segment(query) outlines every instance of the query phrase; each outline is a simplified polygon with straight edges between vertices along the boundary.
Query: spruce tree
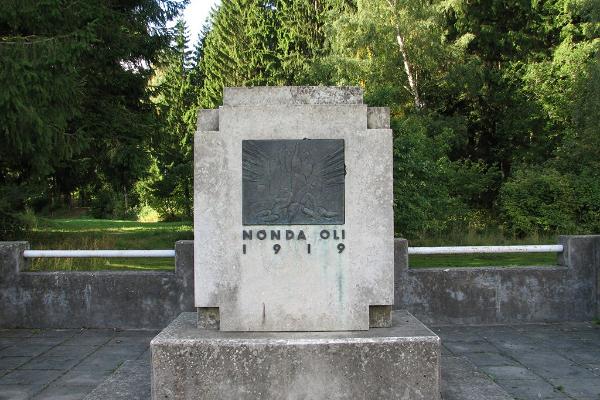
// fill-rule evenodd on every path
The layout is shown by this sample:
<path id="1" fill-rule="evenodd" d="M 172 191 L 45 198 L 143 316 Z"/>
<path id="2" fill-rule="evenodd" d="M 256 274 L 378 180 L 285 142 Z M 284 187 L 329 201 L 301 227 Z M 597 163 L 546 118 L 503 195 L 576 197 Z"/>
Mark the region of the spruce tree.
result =
<path id="1" fill-rule="evenodd" d="M 148 156 L 145 144 L 155 125 L 153 110 L 148 100 L 146 85 L 151 72 L 149 66 L 156 58 L 159 51 L 167 45 L 170 36 L 164 25 L 186 4 L 187 0 L 116 0 L 99 2 L 90 0 L 8 0 L 0 3 L 0 83 L 4 89 L 0 92 L 0 138 L 5 145 L 0 146 L 0 188 L 28 186 L 34 193 L 24 190 L 18 192 L 27 193 L 17 205 L 13 200 L 7 207 L 14 211 L 22 208 L 36 197 L 45 196 L 54 199 L 86 187 L 107 185 L 112 191 L 118 191 L 125 202 L 133 182 L 147 170 Z"/>
<path id="2" fill-rule="evenodd" d="M 202 106 L 206 108 L 212 108 L 221 103 L 223 87 L 230 86 L 244 86 L 263 85 L 272 83 L 271 78 L 279 68 L 275 54 L 275 31 L 274 4 L 268 0 L 224 0 L 219 7 L 212 12 L 209 31 L 204 39 L 203 56 L 201 62 L 201 67 L 205 75 L 204 86 L 202 92 Z"/>
<path id="3" fill-rule="evenodd" d="M 184 22 L 180 20 L 175 27 L 176 35 L 172 46 L 161 54 L 152 83 L 154 90 L 153 102 L 157 111 L 159 126 L 152 138 L 151 151 L 157 172 L 149 183 L 151 205 L 159 211 L 163 218 L 170 219 L 181 216 L 191 218 L 193 197 L 193 173 L 192 169 L 193 153 L 193 136 L 195 129 L 197 108 L 198 82 L 194 82 L 198 70 L 192 67 L 192 53 L 187 48 L 188 44 L 187 29 Z"/>
<path id="4" fill-rule="evenodd" d="M 278 84 L 315 84 L 315 63 L 319 63 L 321 58 L 328 56 L 331 52 L 331 38 L 327 34 L 331 34 L 333 22 L 337 20 L 341 14 L 354 8 L 354 2 L 345 0 L 328 0 L 324 1 L 302 0 L 276 0 L 276 20 L 277 58 L 279 62 L 280 68 L 275 77 Z"/>

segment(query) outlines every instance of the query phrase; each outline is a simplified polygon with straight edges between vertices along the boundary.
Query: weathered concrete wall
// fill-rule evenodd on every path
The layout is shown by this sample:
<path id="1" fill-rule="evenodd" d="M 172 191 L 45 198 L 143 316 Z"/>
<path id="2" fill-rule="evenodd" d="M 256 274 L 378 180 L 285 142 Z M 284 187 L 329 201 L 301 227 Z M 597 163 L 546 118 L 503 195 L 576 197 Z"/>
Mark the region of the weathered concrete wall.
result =
<path id="1" fill-rule="evenodd" d="M 554 267 L 490 268 L 452 268 L 410 269 L 407 251 L 408 241 L 401 239 L 395 240 L 395 308 L 408 310 L 425 323 L 478 324 L 578 320 L 589 320 L 600 315 L 600 236 L 567 236 L 559 238 L 565 249 Z M 163 328 L 183 311 L 194 311 L 193 296 L 193 241 L 176 242 L 176 272 L 27 272 L 27 262 L 21 254 L 29 245 L 25 242 L 0 242 L 0 327 L 23 327 L 36 328 L 59 327 L 136 328 Z"/>
<path id="2" fill-rule="evenodd" d="M 175 272 L 166 272 L 95 271 L 91 272 L 25 272 L 26 261 L 22 257 L 22 251 L 29 246 L 26 242 L 0 243 L 0 327 L 19 327 L 42 328 L 58 327 L 67 328 L 87 327 L 94 328 L 163 328 L 183 311 L 194 311 L 193 298 L 193 241 L 181 241 L 176 243 Z"/>
<path id="3" fill-rule="evenodd" d="M 588 320 L 599 314 L 598 272 L 600 268 L 600 236 L 567 236 L 559 238 L 565 249 L 554 267 L 537 267 L 507 268 L 499 267 L 477 268 L 450 268 L 412 269 L 408 268 L 407 240 L 397 239 L 395 243 L 395 308 L 408 310 L 425 323 L 480 324 L 544 321 Z"/>

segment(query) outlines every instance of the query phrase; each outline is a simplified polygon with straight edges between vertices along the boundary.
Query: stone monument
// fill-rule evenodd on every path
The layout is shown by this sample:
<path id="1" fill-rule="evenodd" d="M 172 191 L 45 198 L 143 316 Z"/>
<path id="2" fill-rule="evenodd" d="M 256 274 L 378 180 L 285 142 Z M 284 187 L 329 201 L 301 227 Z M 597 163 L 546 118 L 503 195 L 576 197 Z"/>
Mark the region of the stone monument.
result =
<path id="1" fill-rule="evenodd" d="M 439 399 L 440 339 L 411 315 L 401 311 L 392 318 L 394 260 L 393 239 L 392 137 L 388 108 L 370 108 L 363 104 L 362 89 L 353 87 L 260 87 L 252 88 L 225 88 L 223 104 L 218 110 L 200 110 L 194 150 L 194 262 L 196 315 L 185 312 L 151 342 L 153 399 L 327 399 L 366 398 Z"/>

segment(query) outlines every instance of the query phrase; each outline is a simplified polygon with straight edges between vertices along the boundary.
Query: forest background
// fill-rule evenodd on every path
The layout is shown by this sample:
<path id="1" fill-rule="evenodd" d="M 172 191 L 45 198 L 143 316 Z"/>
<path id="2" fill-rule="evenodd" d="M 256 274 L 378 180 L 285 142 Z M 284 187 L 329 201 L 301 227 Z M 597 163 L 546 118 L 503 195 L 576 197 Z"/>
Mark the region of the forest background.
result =
<path id="1" fill-rule="evenodd" d="M 394 136 L 394 198 L 396 235 L 409 238 L 494 231 L 506 237 L 600 232 L 600 0 L 223 0 L 204 23 L 196 45 L 191 48 L 186 26 L 181 20 L 171 29 L 168 22 L 178 18 L 187 1 L 161 0 L 3 0 L 0 4 L 0 240 L 18 238 L 35 226 L 38 217 L 74 207 L 88 207 L 93 217 L 154 221 L 189 220 L 192 214 L 192 143 L 198 109 L 219 107 L 224 86 L 291 85 L 361 85 L 368 106 L 390 106 Z"/>

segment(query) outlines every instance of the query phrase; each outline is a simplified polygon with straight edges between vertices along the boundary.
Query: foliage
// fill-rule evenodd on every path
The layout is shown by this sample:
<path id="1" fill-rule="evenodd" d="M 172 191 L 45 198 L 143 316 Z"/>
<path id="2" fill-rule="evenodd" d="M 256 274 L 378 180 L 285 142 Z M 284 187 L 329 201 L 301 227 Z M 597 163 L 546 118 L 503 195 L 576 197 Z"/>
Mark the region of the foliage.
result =
<path id="1" fill-rule="evenodd" d="M 156 210 L 151 207 L 147 205 L 142 205 L 139 209 L 137 213 L 137 221 L 140 222 L 158 222 L 160 219 L 160 215 Z"/>
<path id="2" fill-rule="evenodd" d="M 12 0 L 0 4 L 0 81 L 5 89 L 0 96 L 0 149 L 0 232 L 16 234 L 23 226 L 25 209 L 52 210 L 63 205 L 92 205 L 94 215 L 126 217 L 153 215 L 169 220 L 187 218 L 192 214 L 192 142 L 198 109 L 219 107 L 225 86 L 284 85 L 360 85 L 364 90 L 367 105 L 390 106 L 394 133 L 395 234 L 416 238 L 435 237 L 468 231 L 485 232 L 504 220 L 502 235 L 545 235 L 558 232 L 597 233 L 600 228 L 600 10 L 597 0 L 556 0 L 534 1 L 498 0 L 224 0 L 212 10 L 192 51 L 183 22 L 168 31 L 164 22 L 176 16 L 186 0 L 146 0 L 95 2 L 88 0 L 49 0 L 16 2 Z"/>
<path id="3" fill-rule="evenodd" d="M 223 0 L 220 7 L 213 11 L 211 18 L 211 27 L 204 40 L 203 56 L 200 62 L 205 75 L 204 85 L 202 89 L 202 106 L 206 108 L 214 108 L 220 103 L 224 87 L 229 86 L 262 85 L 267 84 L 275 69 L 274 52 L 275 48 L 274 31 L 274 10 L 273 3 L 268 0 Z"/>
<path id="4" fill-rule="evenodd" d="M 108 219 L 116 216 L 116 205 L 118 201 L 116 194 L 111 190 L 107 188 L 104 188 L 97 191 L 95 196 L 91 203 L 90 214 L 95 218 L 101 219 L 104 218 Z"/>
<path id="5" fill-rule="evenodd" d="M 199 87 L 194 85 L 195 71 L 192 64 L 191 52 L 186 48 L 189 43 L 184 22 L 179 20 L 175 28 L 175 38 L 171 47 L 162 52 L 151 83 L 153 92 L 152 101 L 155 107 L 159 125 L 152 137 L 150 148 L 154 165 L 150 170 L 150 175 L 145 183 L 147 187 L 142 196 L 143 200 L 157 210 L 163 219 L 172 220 L 178 217 L 191 218 L 192 212 L 193 174 L 192 170 L 193 154 L 193 137 L 196 123 L 197 103 Z"/>
<path id="6" fill-rule="evenodd" d="M 412 237 L 422 232 L 437 233 L 446 229 L 449 222 L 460 217 L 464 205 L 459 198 L 450 196 L 449 178 L 452 174 L 450 162 L 444 154 L 443 145 L 428 136 L 432 123 L 418 116 L 410 116 L 400 121 L 394 120 L 394 182 L 395 230 L 396 234 L 406 237 Z"/>
<path id="7" fill-rule="evenodd" d="M 536 232 L 551 233 L 571 233 L 575 227 L 575 199 L 574 192 L 567 177 L 550 168 L 529 168 L 520 170 L 503 185 L 500 195 L 500 202 L 502 211 L 508 230 L 519 236 L 529 235 Z"/>
<path id="8" fill-rule="evenodd" d="M 367 1 L 359 0 L 355 11 L 346 12 L 335 22 L 332 34 L 335 61 L 338 66 L 338 78 L 354 84 L 360 82 L 366 87 L 368 99 L 374 93 L 378 97 L 384 97 L 382 104 L 396 104 L 403 108 L 413 107 L 421 109 L 427 106 L 426 93 L 436 81 L 440 81 L 447 72 L 446 64 L 453 64 L 452 48 L 443 39 L 442 15 L 439 1 L 427 2 L 416 0 L 405 1 L 389 0 L 381 0 Z"/>
<path id="9" fill-rule="evenodd" d="M 122 193 L 123 208 L 130 208 L 129 191 L 134 182 L 146 173 L 149 159 L 145 143 L 155 123 L 153 111 L 149 105 L 146 85 L 150 72 L 148 66 L 168 42 L 170 34 L 164 27 L 167 20 L 177 14 L 186 1 L 168 0 L 118 0 L 107 2 L 86 0 L 1 1 L 0 10 L 0 84 L 4 88 L 0 93 L 0 139 L 4 145 L 0 147 L 0 187 L 25 187 L 31 196 L 46 196 L 50 205 L 59 202 L 69 203 L 74 191 L 90 191 L 108 184 L 113 191 Z M 13 212 L 21 212 L 32 197 L 10 207 Z"/>
<path id="10" fill-rule="evenodd" d="M 213 10 L 202 44 L 202 56 L 199 62 L 204 75 L 204 82 L 201 92 L 201 105 L 205 108 L 214 108 L 220 104 L 224 87 L 233 86 L 281 85 L 314 84 L 315 72 L 313 65 L 321 57 L 329 54 L 330 42 L 326 36 L 326 28 L 342 11 L 350 6 L 346 0 L 328 0 L 315 2 L 310 0 L 223 0 L 219 8 Z"/>
<path id="11" fill-rule="evenodd" d="M 600 232 L 600 170 L 585 169 L 579 174 L 570 176 L 575 195 L 575 202 L 576 222 L 578 229 L 578 233 L 583 234 L 595 234 Z"/>
<path id="12" fill-rule="evenodd" d="M 33 248 L 42 249 L 173 249 L 175 241 L 182 240 L 188 240 L 193 238 L 192 228 L 189 223 L 175 222 L 145 223 L 133 221 L 92 219 L 86 216 L 78 218 L 40 218 L 37 227 L 29 231 L 18 239 L 27 240 Z M 41 258 L 32 260 L 31 267 L 32 271 L 48 270 L 173 270 L 175 261 L 171 258 L 148 258 L 126 259 L 112 258 L 64 259 Z"/>

